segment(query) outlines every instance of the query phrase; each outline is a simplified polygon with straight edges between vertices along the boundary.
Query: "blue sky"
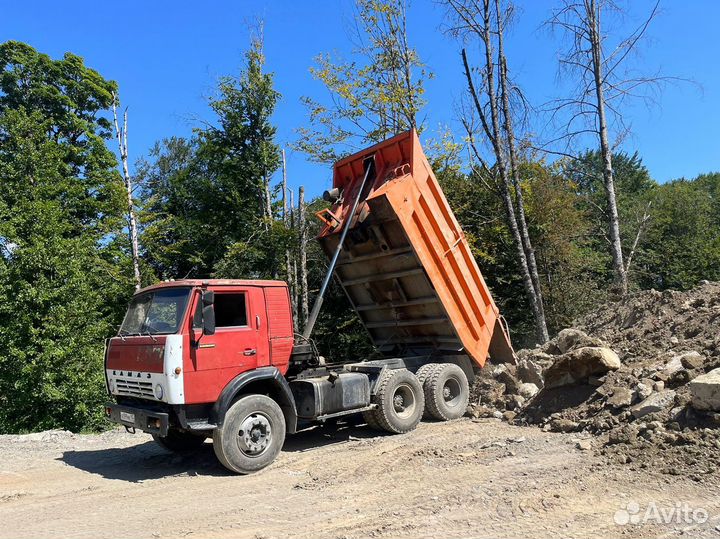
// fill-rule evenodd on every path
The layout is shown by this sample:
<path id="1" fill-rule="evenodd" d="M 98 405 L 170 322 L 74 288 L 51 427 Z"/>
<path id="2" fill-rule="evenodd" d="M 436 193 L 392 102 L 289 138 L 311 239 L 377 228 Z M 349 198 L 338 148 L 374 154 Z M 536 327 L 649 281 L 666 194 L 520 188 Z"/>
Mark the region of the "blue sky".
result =
<path id="1" fill-rule="evenodd" d="M 247 26 L 258 16 L 265 19 L 265 44 L 268 67 L 275 75 L 277 88 L 283 96 L 275 116 L 280 143 L 286 145 L 296 138 L 294 130 L 306 122 L 306 113 L 299 100 L 304 95 L 323 98 L 323 87 L 308 74 L 316 54 L 328 51 L 350 53 L 347 29 L 353 12 L 350 0 L 188 2 L 184 1 L 122 2 L 23 2 L 0 0 L 0 40 L 19 39 L 56 58 L 68 50 L 85 58 L 86 64 L 119 83 L 122 100 L 129 108 L 131 162 L 146 154 L 155 141 L 174 135 L 188 135 L 200 120 L 213 120 L 205 101 L 219 76 L 237 73 L 249 40 Z M 698 0 L 684 2 L 665 0 L 637 64 L 652 73 L 659 67 L 665 74 L 694 79 L 701 87 L 693 84 L 670 85 L 664 90 L 658 106 L 650 109 L 638 103 L 627 110 L 633 133 L 621 149 L 639 152 L 654 179 L 662 181 L 720 170 L 720 45 L 717 34 L 720 1 Z M 465 88 L 457 43 L 442 33 L 443 9 L 430 0 L 415 0 L 410 4 L 409 39 L 436 77 L 427 83 L 427 136 L 432 136 L 440 124 L 457 130 L 455 104 Z M 558 79 L 556 59 L 560 40 L 541 25 L 557 1 L 519 1 L 520 15 L 506 42 L 511 70 L 531 102 L 537 106 L 565 91 L 566 83 Z M 292 186 L 305 185 L 311 195 L 317 195 L 330 184 L 330 168 L 308 162 L 303 155 L 288 149 L 288 173 Z M 653 5 L 647 0 L 633 0 L 628 25 L 638 21 Z"/>

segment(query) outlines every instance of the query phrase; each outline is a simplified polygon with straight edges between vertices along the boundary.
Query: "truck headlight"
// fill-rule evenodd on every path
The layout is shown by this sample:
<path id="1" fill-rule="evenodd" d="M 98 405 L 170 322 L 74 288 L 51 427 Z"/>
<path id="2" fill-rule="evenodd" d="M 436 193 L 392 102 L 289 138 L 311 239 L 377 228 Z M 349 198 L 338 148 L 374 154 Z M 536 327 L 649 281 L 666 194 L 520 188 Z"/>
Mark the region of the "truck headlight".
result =
<path id="1" fill-rule="evenodd" d="M 158 400 L 162 400 L 163 396 L 163 387 L 159 384 L 157 384 L 154 389 L 154 392 L 155 396 Z"/>
<path id="2" fill-rule="evenodd" d="M 114 393 L 115 391 L 115 383 L 114 379 L 110 379 L 108 383 L 108 386 L 110 393 Z"/>

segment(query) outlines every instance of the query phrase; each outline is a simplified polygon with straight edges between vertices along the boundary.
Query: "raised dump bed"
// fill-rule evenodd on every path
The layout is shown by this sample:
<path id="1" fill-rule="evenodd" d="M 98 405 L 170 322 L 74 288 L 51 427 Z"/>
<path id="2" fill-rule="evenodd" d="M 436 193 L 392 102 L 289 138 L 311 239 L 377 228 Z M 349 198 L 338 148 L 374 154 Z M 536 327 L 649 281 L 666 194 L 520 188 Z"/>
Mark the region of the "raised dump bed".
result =
<path id="1" fill-rule="evenodd" d="M 340 197 L 330 210 L 317 214 L 326 222 L 318 238 L 328 258 L 335 251 L 345 219 L 352 218 L 351 226 L 335 270 L 335 274 L 368 331 L 376 347 L 387 356 L 464 353 L 481 367 L 490 354 L 495 361 L 514 362 L 514 354 L 499 313 L 461 229 L 439 185 L 423 152 L 416 132 L 411 130 L 335 163 L 333 185 Z M 372 166 L 356 212 L 350 215 L 367 168 Z"/>

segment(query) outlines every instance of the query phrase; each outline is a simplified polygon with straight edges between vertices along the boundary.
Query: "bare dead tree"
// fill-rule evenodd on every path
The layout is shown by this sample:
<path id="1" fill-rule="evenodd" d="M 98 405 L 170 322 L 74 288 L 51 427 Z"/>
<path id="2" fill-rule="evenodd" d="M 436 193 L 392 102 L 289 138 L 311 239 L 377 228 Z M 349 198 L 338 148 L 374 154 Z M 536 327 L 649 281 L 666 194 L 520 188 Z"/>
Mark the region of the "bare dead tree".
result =
<path id="1" fill-rule="evenodd" d="M 274 216 L 272 206 L 273 198 L 271 192 L 271 180 L 272 172 L 268 171 L 267 154 L 263 151 L 263 166 L 261 186 L 259 186 L 259 197 L 264 218 L 264 227 L 266 231 L 270 230 Z M 261 70 L 265 66 L 264 47 L 264 20 L 261 18 L 256 18 L 250 23 L 249 28 L 252 37 L 251 44 L 259 59 L 259 67 Z M 274 273 L 278 273 L 276 269 Z"/>
<path id="2" fill-rule="evenodd" d="M 552 27 L 561 30 L 568 38 L 569 44 L 567 50 L 560 59 L 561 71 L 566 71 L 579 81 L 572 97 L 554 100 L 547 107 L 552 120 L 563 122 L 565 127 L 563 135 L 553 140 L 549 145 L 563 139 L 568 146 L 579 137 L 588 136 L 598 137 L 603 166 L 602 175 L 607 204 L 607 222 L 608 236 L 612 258 L 615 284 L 621 294 L 626 294 L 628 289 L 627 267 L 624 263 L 612 157 L 613 147 L 610 130 L 614 128 L 616 140 L 621 140 L 629 132 L 621 113 L 621 106 L 626 99 L 637 98 L 652 103 L 654 94 L 664 82 L 678 78 L 661 76 L 657 73 L 652 76 L 640 76 L 625 69 L 626 59 L 635 51 L 658 12 L 657 2 L 646 19 L 628 36 L 617 43 L 609 54 L 606 45 L 608 36 L 603 27 L 604 15 L 621 12 L 613 0 L 563 0 L 562 6 L 554 11 L 548 23 Z M 563 154 L 567 152 L 553 152 Z"/>
<path id="3" fill-rule="evenodd" d="M 526 255 L 529 271 L 537 297 L 538 307 L 542 314 L 543 321 L 545 320 L 544 305 L 535 253 L 530 237 L 525 212 L 525 207 L 520 179 L 513 119 L 513 113 L 510 102 L 510 89 L 507 60 L 504 50 L 504 41 L 505 21 L 510 17 L 511 8 L 501 9 L 500 0 L 495 0 L 497 39 L 498 75 L 506 140 L 510 169 L 510 174 L 516 198 L 518 225 L 524 250 Z M 549 339 L 546 326 L 544 340 Z"/>
<path id="4" fill-rule="evenodd" d="M 452 34 L 465 39 L 478 39 L 484 52 L 484 63 L 479 70 L 471 69 L 465 47 L 461 54 L 470 97 L 474 107 L 473 111 L 479 118 L 482 132 L 492 147 L 496 161 L 494 167 L 497 171 L 501 196 L 505 207 L 507 223 L 513 237 L 516 248 L 517 258 L 526 294 L 534 315 L 537 340 L 544 343 L 549 339 L 542 301 L 538 277 L 533 278 L 528 260 L 527 244 L 531 247 L 528 235 L 525 243 L 520 225 L 516 209 L 516 204 L 522 204 L 522 194 L 518 198 L 519 182 L 514 182 L 512 166 L 508 166 L 508 133 L 509 101 L 506 109 L 501 100 L 503 90 L 502 81 L 496 83 L 496 75 L 504 70 L 495 63 L 494 52 L 498 25 L 494 28 L 491 7 L 492 0 L 448 0 L 448 4 L 454 24 L 450 30 Z M 485 169 L 490 169 L 484 163 L 474 143 L 473 150 Z M 480 71 L 480 87 L 476 86 L 473 71 Z M 465 122 L 466 130 L 471 126 L 472 122 Z"/>
<path id="5" fill-rule="evenodd" d="M 281 152 L 282 160 L 282 205 L 283 209 L 282 216 L 283 223 L 286 230 L 292 229 L 291 215 L 288 211 L 288 207 L 287 194 L 288 190 L 287 183 L 287 173 L 285 149 L 283 148 Z M 292 292 L 294 288 L 292 268 L 292 250 L 290 246 L 287 246 L 285 252 L 285 261 L 288 283 Z"/>
<path id="6" fill-rule="evenodd" d="M 300 186 L 298 200 L 298 218 L 299 240 L 299 282 L 300 310 L 302 317 L 303 324 L 307 322 L 309 314 L 308 283 L 307 260 L 307 240 L 306 217 L 305 194 L 304 186 Z"/>
<path id="7" fill-rule="evenodd" d="M 287 260 L 288 280 L 289 285 L 293 316 L 294 326 L 299 329 L 298 302 L 298 282 L 297 257 L 289 256 Z M 297 216 L 294 201 L 294 192 L 289 190 L 290 196 L 290 200 L 288 220 L 288 225 L 290 229 L 297 229 Z"/>
<path id="8" fill-rule="evenodd" d="M 632 245 L 626 260 L 625 270 L 626 274 L 630 274 L 631 264 L 641 238 L 645 231 L 648 223 L 651 217 L 650 211 L 652 203 L 650 200 L 645 208 L 642 216 L 638 216 L 637 219 L 638 228 Z"/>
<path id="9" fill-rule="evenodd" d="M 117 107 L 118 102 L 117 95 L 112 93 L 113 100 L 112 104 L 115 132 L 118 143 L 124 183 L 127 195 L 127 209 L 128 229 L 131 246 L 131 250 L 135 288 L 139 289 L 141 285 L 141 276 L 139 262 L 139 249 L 136 219 L 132 194 L 133 188 L 132 178 L 129 172 L 128 161 L 128 146 L 127 139 L 128 111 L 126 107 L 123 114 L 123 125 L 121 130 L 118 120 Z"/>
<path id="10" fill-rule="evenodd" d="M 282 215 L 284 222 L 288 223 L 288 213 L 287 190 L 287 178 L 286 159 L 286 155 L 284 147 L 281 151 L 282 163 L 282 197 L 283 213 Z"/>
<path id="11" fill-rule="evenodd" d="M 272 206 L 272 200 L 270 184 L 270 178 L 264 174 L 262 182 L 262 189 L 261 196 L 263 203 L 263 213 L 266 221 L 265 224 L 265 229 L 269 230 L 273 217 Z"/>

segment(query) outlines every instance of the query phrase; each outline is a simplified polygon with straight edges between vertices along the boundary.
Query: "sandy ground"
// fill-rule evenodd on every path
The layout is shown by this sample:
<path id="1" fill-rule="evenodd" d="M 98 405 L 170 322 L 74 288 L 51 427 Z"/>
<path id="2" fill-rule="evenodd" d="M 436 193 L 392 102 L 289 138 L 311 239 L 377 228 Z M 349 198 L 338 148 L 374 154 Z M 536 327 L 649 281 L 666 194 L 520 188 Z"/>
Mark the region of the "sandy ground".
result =
<path id="1" fill-rule="evenodd" d="M 24 436 L 0 436 L 0 538 L 61 537 L 83 538 L 246 537 L 256 538 L 463 537 L 720 537 L 720 484 L 693 481 L 687 476 L 665 476 L 652 469 L 638 470 L 610 464 L 595 451 L 577 449 L 577 435 L 548 433 L 532 427 L 514 427 L 495 420 L 461 420 L 448 423 L 423 423 L 415 432 L 399 436 L 380 436 L 365 427 L 321 428 L 290 437 L 279 459 L 271 467 L 253 476 L 232 476 L 216 463 L 210 443 L 195 455 L 179 457 L 157 447 L 146 434 L 130 435 L 118 430 L 99 435 L 46 433 Z M 676 509 L 696 510 L 697 522 Z M 632 516 L 641 523 L 617 525 Z"/>

